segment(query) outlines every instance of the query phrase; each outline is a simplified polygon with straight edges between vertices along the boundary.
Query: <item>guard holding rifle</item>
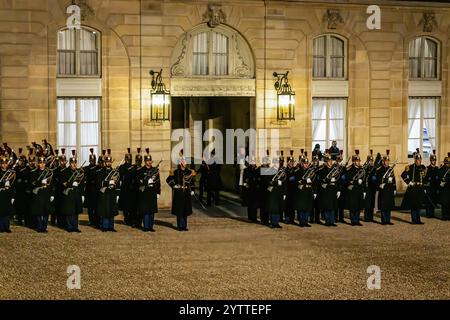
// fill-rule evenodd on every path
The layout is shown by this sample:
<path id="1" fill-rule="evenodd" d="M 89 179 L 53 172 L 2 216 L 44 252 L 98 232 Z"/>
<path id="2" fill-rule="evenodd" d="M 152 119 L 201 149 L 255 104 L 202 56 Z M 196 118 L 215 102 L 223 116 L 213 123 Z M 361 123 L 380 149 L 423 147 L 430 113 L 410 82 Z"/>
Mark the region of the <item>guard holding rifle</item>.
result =
<path id="1" fill-rule="evenodd" d="M 427 170 L 425 178 L 425 189 L 426 195 L 425 200 L 426 214 L 427 218 L 434 218 L 435 214 L 435 209 L 437 205 L 438 201 L 438 190 L 440 182 L 439 169 L 437 163 L 436 150 L 433 150 L 433 152 L 430 156 L 430 163 L 427 167 Z"/>
<path id="2" fill-rule="evenodd" d="M 13 214 L 14 194 L 14 183 L 16 178 L 16 174 L 14 170 L 10 168 L 8 168 L 10 164 L 9 158 L 5 155 L 1 155 L 0 158 L 0 233 L 11 233 L 10 226 L 10 218 Z"/>
<path id="3" fill-rule="evenodd" d="M 256 165 L 256 160 L 253 155 L 249 160 L 249 165 L 244 169 L 243 176 L 243 190 L 242 188 L 243 206 L 247 207 L 248 220 L 254 223 L 258 223 L 257 217 L 257 213 L 259 205 L 260 193 L 260 178 L 259 171 Z"/>
<path id="4" fill-rule="evenodd" d="M 280 218 L 282 214 L 283 208 L 283 202 L 286 197 L 286 179 L 287 181 L 286 168 L 284 167 L 280 167 L 281 162 L 279 158 L 275 157 L 273 160 L 273 166 L 267 169 L 264 174 L 265 174 L 268 182 L 267 190 L 268 192 L 268 205 L 267 210 L 270 215 L 271 219 L 271 228 L 282 228 L 279 224 Z"/>
<path id="5" fill-rule="evenodd" d="M 46 159 L 44 156 L 40 155 L 37 160 L 37 168 L 30 172 L 30 184 L 31 198 L 30 211 L 31 217 L 35 219 L 35 225 L 38 232 L 45 233 L 47 232 L 48 219 L 49 215 L 54 213 L 55 210 L 53 200 L 54 202 L 54 188 L 52 182 L 53 176 L 54 174 L 52 170 L 46 167 Z"/>
<path id="6" fill-rule="evenodd" d="M 290 149 L 290 154 L 287 158 L 287 166 L 285 169 L 287 178 L 286 187 L 285 213 L 284 222 L 287 224 L 293 224 L 295 220 L 295 213 L 296 209 L 295 202 L 295 196 L 297 192 L 297 187 L 298 185 L 296 177 L 296 173 L 297 169 L 294 165 L 294 157 L 293 155 L 294 151 Z M 279 165 L 282 166 L 281 160 Z"/>
<path id="7" fill-rule="evenodd" d="M 401 206 L 402 209 L 407 210 L 411 210 L 411 214 L 412 224 L 422 224 L 420 217 L 420 211 L 423 205 L 426 195 L 424 187 L 426 173 L 427 169 L 422 163 L 422 157 L 418 148 L 417 149 L 413 156 L 414 158 L 414 163 L 411 165 L 407 165 L 401 176 L 404 181 L 408 186 L 403 199 Z"/>
<path id="8" fill-rule="evenodd" d="M 449 152 L 446 158 L 445 157 L 444 163 L 440 168 L 439 172 L 440 174 L 439 197 L 440 202 L 442 207 L 442 220 L 446 221 L 450 220 L 450 154 Z"/>
<path id="9" fill-rule="evenodd" d="M 87 208 L 88 212 L 89 225 L 99 227 L 99 223 L 96 218 L 95 209 L 96 211 L 97 194 L 97 190 L 96 173 L 99 168 L 96 164 L 96 156 L 94 153 L 94 149 L 90 147 L 89 161 L 89 165 L 84 167 L 83 170 L 85 176 L 84 207 Z"/>
<path id="10" fill-rule="evenodd" d="M 352 156 L 352 164 L 346 172 L 347 180 L 348 183 L 346 187 L 346 206 L 350 213 L 351 226 L 363 226 L 360 222 L 360 213 L 364 206 L 364 201 L 366 193 L 363 184 L 365 180 L 365 175 L 366 167 L 361 166 L 361 162 L 359 154 L 359 150 L 355 150 L 355 155 Z"/>
<path id="11" fill-rule="evenodd" d="M 132 166 L 132 161 L 131 148 L 127 148 L 127 152 L 124 158 L 124 163 L 120 167 L 120 176 L 121 184 L 119 200 L 118 207 L 123 212 L 124 220 L 125 224 L 130 225 L 130 220 L 131 212 L 135 212 L 137 204 L 136 187 L 135 189 L 132 173 L 130 169 Z"/>
<path id="12" fill-rule="evenodd" d="M 171 213 L 177 217 L 177 225 L 178 231 L 188 231 L 187 224 L 188 218 L 192 213 L 192 196 L 194 196 L 194 183 L 193 178 L 197 175 L 195 171 L 187 168 L 186 160 L 183 156 L 183 150 L 181 150 L 178 168 L 174 172 L 170 172 L 166 180 L 166 181 L 172 189 L 172 206 Z"/>
<path id="13" fill-rule="evenodd" d="M 111 149 L 108 149 L 108 154 L 103 159 L 104 167 L 100 169 L 97 173 L 98 199 L 97 197 L 97 213 L 100 219 L 100 223 L 102 232 L 110 231 L 115 232 L 114 225 L 114 217 L 118 215 L 118 208 L 117 204 L 118 200 L 118 195 L 117 188 L 120 178 L 119 169 L 120 165 L 114 169 L 112 167 Z"/>
<path id="14" fill-rule="evenodd" d="M 364 208 L 364 222 L 373 222 L 374 213 L 375 207 L 375 200 L 377 188 L 378 187 L 377 182 L 376 171 L 379 166 L 379 162 L 376 166 L 374 160 L 373 150 L 371 149 L 367 158 L 365 166 L 366 170 L 365 175 L 365 179 L 364 183 L 366 195 L 365 199 Z"/>
<path id="15" fill-rule="evenodd" d="M 161 191 L 159 163 L 156 167 L 153 167 L 152 157 L 149 153 L 149 149 L 147 147 L 144 159 L 144 167 L 143 167 L 137 171 L 138 206 L 139 217 L 142 217 L 143 223 L 143 231 L 146 232 L 150 231 L 155 232 L 154 227 L 154 219 L 155 215 L 158 211 L 158 205 L 157 200 L 159 199 Z"/>
<path id="16" fill-rule="evenodd" d="M 19 148 L 18 162 L 15 171 L 16 171 L 15 192 L 15 196 L 14 207 L 16 214 L 17 224 L 22 225 L 25 217 L 28 213 L 27 212 L 28 207 L 27 206 L 29 203 L 26 192 L 28 184 L 28 175 L 27 158 L 23 153 L 23 149 Z"/>
<path id="17" fill-rule="evenodd" d="M 305 151 L 300 160 L 299 167 L 295 169 L 294 175 L 296 183 L 296 189 L 294 198 L 300 227 L 312 227 L 308 222 L 311 214 L 312 214 L 314 206 L 314 199 L 317 197 L 316 188 L 317 187 L 315 183 L 318 167 L 316 162 L 310 163 L 307 156 L 307 152 Z"/>
<path id="18" fill-rule="evenodd" d="M 390 150 L 386 150 L 386 155 L 382 157 L 382 165 L 377 169 L 376 174 L 377 181 L 378 187 L 378 208 L 381 213 L 381 225 L 392 225 L 391 218 L 391 212 L 395 206 L 396 184 L 394 173 L 394 169 L 396 162 L 390 167 L 390 157 L 389 159 Z"/>
<path id="19" fill-rule="evenodd" d="M 69 160 L 69 167 L 62 170 L 59 174 L 59 181 L 61 193 L 60 204 L 60 216 L 65 217 L 66 221 L 65 225 L 68 232 L 81 232 L 78 227 L 78 215 L 82 213 L 83 207 L 84 170 L 81 168 L 77 168 L 77 162 L 75 150 L 72 150 L 72 156 Z"/>

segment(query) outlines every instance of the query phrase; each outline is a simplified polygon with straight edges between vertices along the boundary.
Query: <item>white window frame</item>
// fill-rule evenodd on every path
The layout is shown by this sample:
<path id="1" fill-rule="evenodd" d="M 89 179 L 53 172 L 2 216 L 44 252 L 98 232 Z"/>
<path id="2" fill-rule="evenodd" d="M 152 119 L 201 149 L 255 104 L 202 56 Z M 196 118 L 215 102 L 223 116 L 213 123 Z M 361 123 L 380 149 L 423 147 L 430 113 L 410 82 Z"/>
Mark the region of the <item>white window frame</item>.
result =
<path id="1" fill-rule="evenodd" d="M 420 36 L 414 38 L 409 41 L 408 46 L 408 72 L 409 80 L 418 81 L 416 80 L 423 81 L 432 81 L 439 80 L 440 78 L 441 53 L 440 41 L 431 37 L 427 36 Z M 429 40 L 436 44 L 436 77 L 424 77 L 425 64 L 424 63 L 425 58 L 424 55 L 424 46 L 425 40 Z M 410 54 L 410 46 L 412 42 L 418 40 L 416 39 L 421 39 L 421 44 L 420 53 L 419 57 L 411 57 Z M 419 58 L 420 73 L 420 77 L 411 77 L 411 61 L 413 58 L 415 59 Z"/>
<path id="2" fill-rule="evenodd" d="M 407 122 L 407 131 L 409 127 L 409 123 L 410 119 L 419 119 L 419 118 L 411 118 L 409 112 L 409 104 L 410 100 L 414 99 L 419 100 L 433 99 L 437 100 L 436 108 L 434 113 L 435 115 L 434 119 L 435 123 L 435 136 L 434 138 L 435 142 L 434 149 L 436 150 L 436 154 L 439 154 L 438 147 L 439 149 L 439 141 L 438 143 L 439 135 L 439 114 L 441 99 L 441 97 L 425 97 L 421 96 L 419 97 L 413 96 L 408 97 Z M 429 154 L 426 158 L 423 149 L 423 143 L 424 139 L 423 135 L 424 121 L 426 119 L 424 116 L 424 110 L 423 112 L 424 106 L 422 102 L 420 105 L 420 121 L 419 120 L 420 129 L 420 133 L 419 142 L 420 140 L 419 148 L 423 157 L 423 159 L 427 164 L 429 161 Z M 409 132 L 407 132 L 407 141 L 406 145 L 407 153 L 407 158 L 410 159 L 413 157 L 409 153 L 409 140 L 418 140 L 415 138 L 409 139 Z M 433 119 L 432 117 L 428 119 Z"/>
<path id="3" fill-rule="evenodd" d="M 189 64 L 190 71 L 193 77 L 213 77 L 217 78 L 224 77 L 228 77 L 230 74 L 230 36 L 224 33 L 214 29 L 208 30 L 200 30 L 197 32 L 189 34 L 190 40 L 190 52 L 189 56 L 191 57 Z M 207 36 L 207 44 L 208 52 L 207 50 L 208 61 L 207 70 L 207 74 L 194 74 L 193 66 L 194 44 L 193 38 L 198 35 L 206 32 Z M 226 52 L 227 60 L 227 74 L 218 75 L 211 73 L 215 71 L 215 66 L 216 60 L 214 56 L 225 55 L 221 53 L 215 53 L 213 46 L 213 33 L 221 34 L 227 38 L 227 54 Z"/>
<path id="4" fill-rule="evenodd" d="M 312 59 L 312 65 L 311 69 L 312 75 L 313 80 L 347 80 L 348 58 L 348 42 L 346 38 L 341 36 L 337 34 L 322 34 L 312 39 L 312 51 L 311 55 Z M 343 41 L 343 68 L 344 72 L 343 73 L 343 77 L 333 77 L 331 74 L 331 57 L 332 59 L 331 50 L 331 39 L 334 37 L 342 41 Z M 314 46 L 315 40 L 322 37 L 326 37 L 325 46 L 325 77 L 318 77 L 314 76 Z"/>
<path id="5" fill-rule="evenodd" d="M 75 32 L 75 74 L 71 75 L 60 74 L 59 67 L 59 52 L 64 50 L 58 50 L 58 39 L 57 42 L 57 57 L 56 61 L 57 71 L 57 78 L 97 78 L 101 77 L 102 71 L 102 59 L 101 61 L 102 52 L 101 51 L 102 37 L 101 33 L 97 30 L 93 28 L 86 26 L 81 26 L 80 30 L 74 28 Z M 90 75 L 81 75 L 80 50 L 80 43 L 81 39 L 80 36 L 81 32 L 80 31 L 82 29 L 92 32 L 96 34 L 97 59 L 97 73 Z M 62 32 L 69 30 L 68 28 L 63 28 L 57 31 Z"/>
<path id="6" fill-rule="evenodd" d="M 77 160 L 81 166 L 81 149 L 84 147 L 97 147 L 98 152 L 102 151 L 101 140 L 101 125 L 102 121 L 101 110 L 101 105 L 102 101 L 101 97 L 57 97 L 57 104 L 61 100 L 75 100 L 75 108 L 76 122 L 75 120 L 76 128 L 76 144 L 75 148 L 77 156 Z M 98 145 L 81 145 L 81 123 L 98 123 L 98 135 L 97 137 Z M 80 102 L 82 100 L 98 100 L 98 111 L 97 109 L 98 120 L 97 122 L 87 121 L 81 121 Z M 57 141 L 57 149 L 66 148 L 66 155 L 69 156 L 71 151 L 67 149 L 72 147 L 68 146 L 60 145 L 60 141 Z M 57 105 L 57 131 L 59 128 L 59 124 L 72 124 L 75 122 L 59 122 L 59 109 Z M 57 140 L 59 139 L 59 135 L 57 132 Z"/>
<path id="7" fill-rule="evenodd" d="M 344 155 L 348 154 L 347 153 L 347 119 L 348 99 L 341 97 L 313 97 L 311 105 L 311 141 L 312 151 L 314 148 L 314 146 L 317 142 L 317 140 L 313 140 L 313 121 L 318 120 L 326 120 L 325 146 L 324 150 L 320 150 L 323 152 L 331 146 L 330 131 L 330 122 L 333 120 L 330 117 L 330 101 L 335 100 L 344 100 L 345 104 L 343 112 L 343 126 L 344 124 L 343 131 L 343 146 L 338 144 L 338 148 L 341 150 L 344 150 Z M 327 100 L 326 107 L 326 119 L 317 119 L 313 118 L 312 113 L 313 106 L 314 104 L 314 100 Z M 334 120 L 342 120 L 340 119 L 333 119 Z"/>

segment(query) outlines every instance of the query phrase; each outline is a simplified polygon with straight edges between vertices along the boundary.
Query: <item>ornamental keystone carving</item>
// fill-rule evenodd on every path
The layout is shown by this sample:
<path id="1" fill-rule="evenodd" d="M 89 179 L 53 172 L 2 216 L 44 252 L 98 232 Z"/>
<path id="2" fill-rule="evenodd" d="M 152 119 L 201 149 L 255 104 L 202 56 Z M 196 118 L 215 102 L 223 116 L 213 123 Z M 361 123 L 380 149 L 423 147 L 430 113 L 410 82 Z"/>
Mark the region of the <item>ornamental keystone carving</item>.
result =
<path id="1" fill-rule="evenodd" d="M 427 11 L 429 12 L 424 12 L 422 18 L 419 23 L 419 27 L 422 26 L 423 26 L 423 32 L 432 32 L 434 27 L 437 27 L 438 25 L 436 21 L 435 15 L 434 12 L 433 12 Z"/>
<path id="2" fill-rule="evenodd" d="M 340 11 L 336 9 L 327 9 L 327 10 L 324 16 L 324 20 L 328 23 L 327 24 L 328 29 L 336 29 L 338 25 L 344 23 L 344 21 L 341 15 L 340 16 Z"/>
<path id="3" fill-rule="evenodd" d="M 81 20 L 81 21 L 85 21 L 86 18 L 90 15 L 94 15 L 94 12 L 92 8 L 87 4 L 87 0 L 72 0 L 72 5 L 76 5 L 80 8 Z"/>
<path id="4" fill-rule="evenodd" d="M 221 4 L 209 4 L 207 10 L 203 15 L 203 20 L 207 22 L 208 26 L 212 28 L 219 26 L 221 24 L 226 22 L 226 16 L 224 12 L 222 11 Z"/>

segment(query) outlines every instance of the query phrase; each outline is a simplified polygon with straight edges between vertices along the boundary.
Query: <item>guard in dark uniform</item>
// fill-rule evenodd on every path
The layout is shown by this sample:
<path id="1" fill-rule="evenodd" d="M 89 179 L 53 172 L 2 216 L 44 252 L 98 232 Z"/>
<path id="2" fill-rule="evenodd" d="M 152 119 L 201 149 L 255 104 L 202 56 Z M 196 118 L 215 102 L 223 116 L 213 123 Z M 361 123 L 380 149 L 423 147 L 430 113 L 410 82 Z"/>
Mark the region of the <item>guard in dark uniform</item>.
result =
<path id="1" fill-rule="evenodd" d="M 257 217 L 257 213 L 259 205 L 260 193 L 260 180 L 259 171 L 256 165 L 256 160 L 253 155 L 249 160 L 249 165 L 244 169 L 243 176 L 243 187 L 242 191 L 243 201 L 243 206 L 247 207 L 248 220 L 254 223 L 258 223 Z"/>
<path id="2" fill-rule="evenodd" d="M 309 221 L 311 223 L 323 224 L 322 223 L 320 219 L 321 214 L 320 205 L 320 185 L 317 180 L 312 182 L 314 183 L 312 184 L 316 185 L 316 192 L 317 196 L 315 198 L 313 202 L 313 210 L 310 216 Z M 317 172 L 325 165 L 321 164 L 320 163 L 319 156 L 317 155 L 313 155 L 312 158 L 312 164 L 317 167 Z M 320 157 L 323 157 L 321 153 Z M 315 177 L 317 178 L 317 174 Z"/>
<path id="3" fill-rule="evenodd" d="M 449 152 L 446 158 L 445 157 L 444 163 L 441 167 L 439 171 L 440 175 L 439 196 L 439 201 L 441 205 L 442 215 L 442 220 L 446 221 L 450 220 L 450 154 Z"/>
<path id="4" fill-rule="evenodd" d="M 14 191 L 14 183 L 16 178 L 16 174 L 14 170 L 8 168 L 9 164 L 9 158 L 4 155 L 0 155 L 0 233 L 11 233 L 10 226 L 10 220 L 13 215 Z"/>
<path id="5" fill-rule="evenodd" d="M 203 198 L 204 192 L 207 188 L 206 189 L 207 183 L 208 171 L 208 165 L 204 159 L 202 159 L 202 162 L 197 172 L 199 176 L 199 201 L 202 202 L 203 202 Z"/>
<path id="6" fill-rule="evenodd" d="M 15 171 L 16 171 L 15 192 L 15 197 L 14 208 L 16 215 L 16 220 L 18 225 L 23 225 L 25 216 L 27 213 L 27 203 L 29 203 L 26 194 L 26 190 L 28 185 L 27 164 L 27 158 L 23 153 L 23 149 L 19 148 L 18 162 Z"/>
<path id="7" fill-rule="evenodd" d="M 290 149 L 290 154 L 287 158 L 287 165 L 285 169 L 287 178 L 286 185 L 286 198 L 284 206 L 285 208 L 285 217 L 284 222 L 287 224 L 291 224 L 295 223 L 295 215 L 296 209 L 295 202 L 295 198 L 298 188 L 298 181 L 296 178 L 296 168 L 294 165 L 295 160 L 293 155 L 294 151 Z"/>
<path id="8" fill-rule="evenodd" d="M 440 182 L 439 169 L 437 163 L 436 150 L 432 150 L 434 151 L 430 157 L 430 163 L 427 168 L 427 172 L 425 178 L 425 190 L 426 196 L 425 196 L 426 218 L 434 218 L 435 214 L 435 209 L 437 205 L 438 201 L 438 191 Z"/>
<path id="9" fill-rule="evenodd" d="M 207 182 L 207 205 L 211 207 L 212 200 L 214 200 L 215 205 L 219 205 L 219 201 L 220 201 L 219 197 L 221 185 L 221 176 L 220 178 L 221 165 L 215 157 L 216 153 L 214 148 L 211 152 L 211 158 L 207 161 L 209 170 L 208 169 Z"/>
<path id="10" fill-rule="evenodd" d="M 152 157 L 149 153 L 149 149 L 147 149 L 147 153 L 144 157 L 144 166 L 137 171 L 138 206 L 139 217 L 141 215 L 143 222 L 143 231 L 146 232 L 150 231 L 155 233 L 154 226 L 155 215 L 158 211 L 158 201 L 161 191 L 160 177 L 159 164 L 157 167 L 153 167 Z"/>
<path id="11" fill-rule="evenodd" d="M 35 219 L 35 225 L 38 232 L 45 233 L 47 232 L 48 218 L 50 214 L 54 214 L 54 205 L 53 203 L 54 199 L 53 174 L 50 169 L 46 168 L 46 158 L 42 155 L 36 160 L 38 161 L 37 168 L 31 171 L 29 181 L 30 183 L 29 188 L 31 192 L 31 197 L 30 210 L 31 217 Z"/>
<path id="12" fill-rule="evenodd" d="M 376 168 L 374 164 L 374 159 L 373 150 L 371 149 L 367 158 L 366 163 L 365 180 L 364 182 L 366 195 L 364 203 L 364 222 L 373 222 L 374 213 L 375 207 L 375 201 L 377 188 L 378 186 L 376 174 Z"/>
<path id="13" fill-rule="evenodd" d="M 137 185 L 137 175 L 139 171 L 142 167 L 142 163 L 143 159 L 141 152 L 141 148 L 137 148 L 137 153 L 135 157 L 135 163 L 128 169 L 131 180 L 132 196 L 134 200 L 135 204 L 131 205 L 129 209 L 130 210 L 129 221 L 129 225 L 135 228 L 141 228 L 143 217 L 139 214 L 137 205 L 138 199 L 138 191 L 136 187 Z M 147 152 L 149 152 L 149 148 Z"/>
<path id="14" fill-rule="evenodd" d="M 346 196 L 346 207 L 350 213 L 351 226 L 363 226 L 360 222 L 360 213 L 364 206 L 365 191 L 364 187 L 365 175 L 365 168 L 361 167 L 361 162 L 359 154 L 359 150 L 355 150 L 355 155 L 352 156 L 352 165 L 347 169 L 346 173 L 347 177 Z"/>
<path id="15" fill-rule="evenodd" d="M 58 182 L 62 191 L 60 201 L 60 215 L 65 217 L 66 221 L 65 225 L 68 232 L 81 232 L 78 227 L 78 220 L 79 214 L 81 214 L 83 210 L 83 200 L 84 176 L 84 172 L 82 168 L 77 169 L 77 160 L 75 150 L 72 150 L 72 156 L 69 160 L 69 167 L 60 170 Z"/>
<path id="16" fill-rule="evenodd" d="M 342 170 L 338 180 L 337 185 L 340 192 L 340 196 L 338 199 L 338 209 L 335 216 L 335 222 L 344 223 L 344 213 L 347 206 L 346 199 L 347 201 L 347 192 L 348 192 L 347 188 L 348 184 L 347 169 L 346 165 L 342 165 L 343 157 L 343 150 L 340 150 L 336 156 L 334 165 Z"/>
<path id="17" fill-rule="evenodd" d="M 381 225 L 392 225 L 391 218 L 391 212 L 395 206 L 396 182 L 394 172 L 395 163 L 390 167 L 390 160 L 389 156 L 390 150 L 386 150 L 386 155 L 382 157 L 382 162 L 381 166 L 377 168 L 376 175 L 378 187 L 378 208 L 381 213 Z"/>
<path id="18" fill-rule="evenodd" d="M 56 225 L 60 228 L 66 229 L 66 217 L 60 213 L 62 209 L 61 206 L 62 191 L 62 186 L 60 182 L 60 174 L 63 170 L 67 168 L 67 159 L 65 153 L 66 150 L 63 147 L 61 150 L 61 154 L 55 162 L 60 165 L 55 168 L 53 175 L 55 204 L 56 209 L 55 214 L 51 214 L 51 220 L 50 222 L 52 226 Z"/>
<path id="19" fill-rule="evenodd" d="M 283 209 L 283 202 L 286 198 L 286 180 L 287 182 L 286 168 L 280 166 L 280 160 L 277 156 L 273 160 L 273 166 L 267 169 L 265 173 L 268 179 L 268 185 L 267 189 L 268 193 L 268 211 L 270 215 L 271 219 L 271 228 L 282 228 L 279 224 Z"/>
<path id="20" fill-rule="evenodd" d="M 270 225 L 270 218 L 268 208 L 268 202 L 269 191 L 266 189 L 269 187 L 269 183 L 271 178 L 266 174 L 269 169 L 271 161 L 269 155 L 269 150 L 266 151 L 266 156 L 263 157 L 261 166 L 258 169 L 258 174 L 260 178 L 260 190 L 259 194 L 261 197 L 259 202 L 260 210 L 260 218 L 261 224 L 268 226 Z"/>
<path id="21" fill-rule="evenodd" d="M 110 150 L 108 148 L 108 153 L 103 159 L 104 166 L 97 171 L 97 185 L 98 189 L 97 206 L 96 212 L 100 218 L 102 232 L 110 231 L 115 232 L 114 225 L 114 217 L 118 215 L 118 207 L 117 203 L 118 199 L 118 193 L 117 188 L 120 181 L 119 168 L 112 169 L 112 159 Z"/>
<path id="22" fill-rule="evenodd" d="M 338 209 L 338 198 L 341 196 L 338 185 L 339 175 L 338 168 L 333 165 L 333 161 L 327 149 L 323 158 L 326 164 L 318 171 L 317 178 L 317 182 L 320 186 L 319 190 L 320 204 L 320 210 L 324 213 L 325 221 L 325 226 L 337 226 L 335 223 L 335 215 Z"/>
<path id="23" fill-rule="evenodd" d="M 294 198 L 300 227 L 309 227 L 311 226 L 308 222 L 311 215 L 312 215 L 314 204 L 314 200 L 317 196 L 316 190 L 317 186 L 315 182 L 316 181 L 315 177 L 318 169 L 317 163 L 312 162 L 310 163 L 308 159 L 307 152 L 305 152 L 302 158 L 300 163 L 301 167 L 297 168 L 294 174 L 295 179 L 297 184 Z"/>
<path id="24" fill-rule="evenodd" d="M 402 210 L 411 210 L 411 214 L 412 224 L 422 224 L 420 217 L 420 211 L 423 207 L 424 202 L 425 198 L 425 191 L 424 186 L 427 168 L 422 164 L 422 157 L 418 148 L 414 155 L 414 163 L 411 165 L 407 165 L 401 176 L 403 180 L 408 186 L 403 199 L 401 206 Z"/>
<path id="25" fill-rule="evenodd" d="M 88 212 L 89 225 L 99 228 L 99 222 L 96 216 L 95 209 L 96 211 L 97 195 L 98 192 L 97 187 L 97 183 L 96 172 L 100 169 L 96 164 L 96 156 L 94 153 L 94 149 L 90 147 L 89 161 L 89 165 L 85 166 L 83 170 L 85 178 L 84 180 L 85 184 L 84 195 L 84 207 L 87 208 Z"/>
<path id="26" fill-rule="evenodd" d="M 132 173 L 130 169 L 132 165 L 132 161 L 131 148 L 127 148 L 127 152 L 124 158 L 125 163 L 120 166 L 120 174 L 121 184 L 119 200 L 118 207 L 123 212 L 124 220 L 125 224 L 130 225 L 130 220 L 131 212 L 136 210 L 136 189 L 133 184 L 133 180 Z"/>
<path id="27" fill-rule="evenodd" d="M 172 206 L 171 213 L 177 217 L 177 225 L 178 231 L 188 231 L 187 225 L 188 221 L 188 216 L 192 215 L 192 198 L 194 195 L 194 178 L 196 174 L 195 170 L 188 169 L 186 165 L 186 160 L 181 152 L 178 168 L 174 172 L 170 172 L 166 180 L 168 184 L 172 189 Z"/>
<path id="28" fill-rule="evenodd" d="M 31 228 L 35 228 L 35 218 L 31 214 L 31 206 L 32 190 L 30 187 L 31 172 L 36 169 L 36 157 L 34 153 L 34 148 L 29 148 L 29 152 L 28 156 L 27 165 L 23 173 L 26 178 L 25 192 L 25 196 L 26 202 L 24 205 L 24 223 L 26 227 Z"/>

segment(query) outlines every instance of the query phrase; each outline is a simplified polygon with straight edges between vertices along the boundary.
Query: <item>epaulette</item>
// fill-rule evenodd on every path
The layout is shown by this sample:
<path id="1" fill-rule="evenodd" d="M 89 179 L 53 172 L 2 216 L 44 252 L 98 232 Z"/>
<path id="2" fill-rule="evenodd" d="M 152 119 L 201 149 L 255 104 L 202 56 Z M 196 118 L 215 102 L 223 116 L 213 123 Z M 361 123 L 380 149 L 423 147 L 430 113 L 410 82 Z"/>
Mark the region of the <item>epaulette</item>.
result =
<path id="1" fill-rule="evenodd" d="M 376 168 L 376 171 L 380 170 L 382 167 L 383 166 L 378 166 L 380 167 Z"/>
<path id="2" fill-rule="evenodd" d="M 34 172 L 38 169 L 36 168 L 32 170 L 31 169 L 30 173 Z"/>

